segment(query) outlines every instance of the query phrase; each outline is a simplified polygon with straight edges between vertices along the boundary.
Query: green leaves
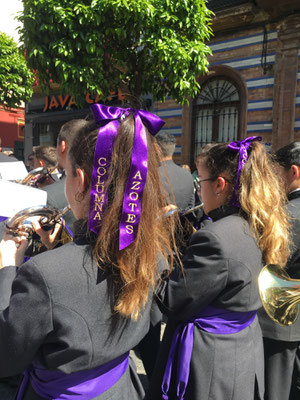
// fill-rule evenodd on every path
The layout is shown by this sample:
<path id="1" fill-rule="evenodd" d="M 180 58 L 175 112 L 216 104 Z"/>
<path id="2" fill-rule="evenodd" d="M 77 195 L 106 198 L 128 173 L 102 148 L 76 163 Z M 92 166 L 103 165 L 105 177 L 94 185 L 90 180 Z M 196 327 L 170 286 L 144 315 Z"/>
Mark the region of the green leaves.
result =
<path id="1" fill-rule="evenodd" d="M 136 96 L 151 92 L 157 100 L 164 100 L 167 95 L 184 104 L 190 96 L 194 97 L 199 89 L 196 78 L 207 71 L 207 56 L 211 52 L 205 44 L 211 35 L 210 20 L 211 12 L 207 9 L 205 0 L 40 0 L 23 0 L 24 10 L 19 19 L 24 24 L 21 31 L 27 53 L 29 66 L 38 72 L 41 89 L 47 90 L 51 81 L 58 83 L 70 94 L 79 100 L 87 91 L 102 93 L 109 98 L 110 92 L 119 88 Z"/>
<path id="2" fill-rule="evenodd" d="M 23 102 L 30 100 L 32 93 L 32 86 L 34 82 L 34 76 L 27 67 L 25 57 L 19 50 L 16 43 L 10 37 L 5 34 L 0 32 L 0 104 L 8 108 L 14 108 L 19 106 Z"/>

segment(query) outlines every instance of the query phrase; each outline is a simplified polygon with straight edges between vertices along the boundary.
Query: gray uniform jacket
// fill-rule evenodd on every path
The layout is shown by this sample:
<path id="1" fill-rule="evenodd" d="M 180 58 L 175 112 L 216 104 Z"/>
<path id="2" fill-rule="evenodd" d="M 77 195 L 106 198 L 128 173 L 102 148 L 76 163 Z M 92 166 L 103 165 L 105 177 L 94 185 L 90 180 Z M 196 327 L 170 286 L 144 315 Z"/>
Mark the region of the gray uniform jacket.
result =
<path id="1" fill-rule="evenodd" d="M 97 267 L 90 254 L 89 246 L 84 238 L 75 237 L 74 241 L 61 247 L 36 256 L 17 269 L 13 266 L 0 269 L 0 377 L 14 375 L 22 372 L 35 360 L 47 369 L 58 370 L 68 373 L 94 368 L 118 357 L 135 347 L 149 330 L 149 303 L 139 319 L 135 322 L 130 319 L 118 318 L 113 311 L 113 289 L 109 275 Z M 144 393 L 134 368 L 130 365 L 123 377 L 112 387 L 96 398 L 103 400 L 139 400 L 143 398 Z M 30 400 L 41 399 L 29 387 L 23 399 Z"/>
<path id="2" fill-rule="evenodd" d="M 173 333 L 178 324 L 195 316 L 207 306 L 239 312 L 253 311 L 261 308 L 257 285 L 257 278 L 262 266 L 262 254 L 250 232 L 249 226 L 246 220 L 237 214 L 233 208 L 213 210 L 209 215 L 213 219 L 213 223 L 209 223 L 192 235 L 187 251 L 183 259 L 183 265 L 185 272 L 185 278 L 179 271 L 173 271 L 166 286 L 165 291 L 161 293 L 162 300 L 161 309 L 169 317 L 155 372 L 147 399 L 156 400 L 162 399 L 160 386 L 169 351 Z M 262 400 L 264 391 L 263 372 L 263 348 L 261 331 L 256 316 L 251 325 L 237 333 L 223 335 L 207 333 L 194 325 L 194 340 L 189 380 L 184 400 L 253 400 L 256 386 Z M 171 389 L 170 400 L 175 399 L 174 388 L 174 380 L 171 380 Z"/>
<path id="3" fill-rule="evenodd" d="M 167 204 L 174 204 L 175 199 L 175 203 L 179 208 L 184 209 L 188 207 L 193 207 L 195 202 L 194 193 L 194 188 L 193 179 L 192 175 L 188 171 L 183 168 L 178 166 L 171 160 L 166 160 L 161 163 L 159 170 L 160 175 L 162 184 L 168 195 Z"/>
<path id="4" fill-rule="evenodd" d="M 286 266 L 285 270 L 291 278 L 300 280 L 300 190 L 292 193 L 288 197 L 288 201 L 287 208 L 289 213 L 292 218 L 292 239 L 294 246 L 294 251 Z M 276 340 L 287 341 L 300 341 L 300 316 L 293 325 L 286 327 L 273 322 L 263 309 L 259 313 L 259 319 L 264 337 Z"/>

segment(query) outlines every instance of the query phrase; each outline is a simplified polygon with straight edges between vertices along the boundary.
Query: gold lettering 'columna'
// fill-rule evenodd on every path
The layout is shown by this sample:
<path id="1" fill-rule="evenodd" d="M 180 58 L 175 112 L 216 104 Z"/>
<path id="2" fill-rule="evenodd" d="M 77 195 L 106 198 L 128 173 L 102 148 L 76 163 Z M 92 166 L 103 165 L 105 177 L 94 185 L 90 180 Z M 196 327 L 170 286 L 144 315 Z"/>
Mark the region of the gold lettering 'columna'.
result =
<path id="1" fill-rule="evenodd" d="M 94 212 L 96 212 L 92 220 L 96 220 L 100 221 L 102 219 L 102 215 L 101 213 L 102 211 L 105 198 L 104 191 L 104 181 L 101 182 L 101 177 L 105 175 L 107 171 L 106 167 L 107 163 L 106 162 L 106 158 L 102 157 L 98 159 L 98 163 L 99 167 L 97 169 L 97 178 L 96 191 L 94 201 Z"/>

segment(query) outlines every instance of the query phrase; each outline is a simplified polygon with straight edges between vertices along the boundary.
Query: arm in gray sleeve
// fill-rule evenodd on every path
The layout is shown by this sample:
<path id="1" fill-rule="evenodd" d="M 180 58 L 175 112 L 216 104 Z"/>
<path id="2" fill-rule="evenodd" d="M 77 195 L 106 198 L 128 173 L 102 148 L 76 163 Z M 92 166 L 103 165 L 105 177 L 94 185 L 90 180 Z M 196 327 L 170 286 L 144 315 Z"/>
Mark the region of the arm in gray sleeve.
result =
<path id="1" fill-rule="evenodd" d="M 14 267 L 5 267 L 0 270 L 0 293 L 1 291 L 0 303 L 0 377 L 15 375 L 24 371 L 32 361 L 46 336 L 53 329 L 52 322 L 52 316 L 51 301 L 49 291 L 45 281 L 39 270 L 35 265 L 33 260 L 30 260 L 16 270 Z"/>

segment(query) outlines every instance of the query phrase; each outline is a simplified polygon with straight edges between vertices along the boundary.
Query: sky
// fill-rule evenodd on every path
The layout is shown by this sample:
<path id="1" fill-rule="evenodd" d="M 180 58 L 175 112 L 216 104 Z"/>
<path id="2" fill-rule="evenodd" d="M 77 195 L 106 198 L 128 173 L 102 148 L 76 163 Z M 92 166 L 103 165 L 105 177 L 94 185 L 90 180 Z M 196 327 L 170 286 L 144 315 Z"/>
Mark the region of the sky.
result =
<path id="1" fill-rule="evenodd" d="M 14 17 L 17 12 L 22 10 L 23 5 L 21 0 L 10 0 L 6 1 L 4 0 L 0 0 L 5 4 L 1 5 L 0 20 L 0 31 L 1 31 L 12 37 L 18 44 L 19 40 L 19 36 L 17 32 L 17 28 L 19 24 L 20 23 L 16 21 L 15 22 Z"/>

